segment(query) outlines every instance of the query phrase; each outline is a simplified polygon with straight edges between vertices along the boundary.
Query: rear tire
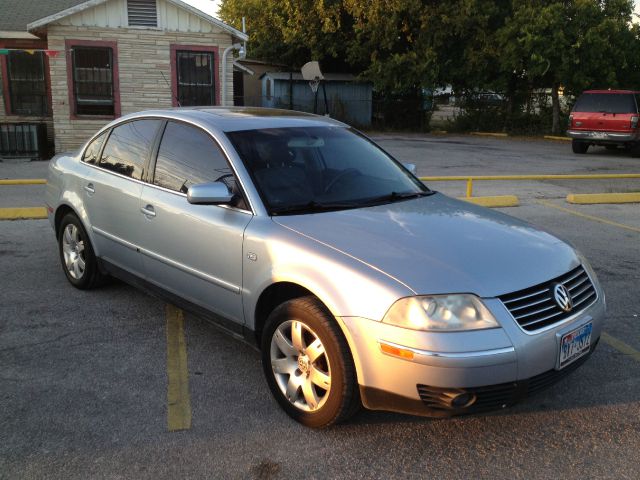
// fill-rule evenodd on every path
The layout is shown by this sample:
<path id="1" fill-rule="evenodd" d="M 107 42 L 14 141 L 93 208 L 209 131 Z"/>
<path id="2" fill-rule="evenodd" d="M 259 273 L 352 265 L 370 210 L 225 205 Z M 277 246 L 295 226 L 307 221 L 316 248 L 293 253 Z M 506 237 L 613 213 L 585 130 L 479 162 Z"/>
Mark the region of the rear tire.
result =
<path id="1" fill-rule="evenodd" d="M 261 341 L 263 369 L 270 389 L 275 398 L 286 413 L 295 420 L 308 427 L 320 428 L 344 421 L 356 413 L 361 405 L 355 370 L 349 347 L 336 320 L 321 302 L 312 295 L 291 300 L 278 306 L 268 318 Z"/>
<path id="2" fill-rule="evenodd" d="M 97 260 L 90 240 L 79 218 L 73 213 L 68 213 L 62 218 L 59 228 L 58 247 L 59 245 L 59 254 L 63 270 L 69 282 L 75 287 L 79 289 L 89 289 L 97 287 L 103 284 L 107 277 L 99 271 Z"/>
<path id="3" fill-rule="evenodd" d="M 573 139 L 572 142 L 572 149 L 573 153 L 578 154 L 585 154 L 589 148 L 589 144 L 585 142 L 579 140 Z"/>

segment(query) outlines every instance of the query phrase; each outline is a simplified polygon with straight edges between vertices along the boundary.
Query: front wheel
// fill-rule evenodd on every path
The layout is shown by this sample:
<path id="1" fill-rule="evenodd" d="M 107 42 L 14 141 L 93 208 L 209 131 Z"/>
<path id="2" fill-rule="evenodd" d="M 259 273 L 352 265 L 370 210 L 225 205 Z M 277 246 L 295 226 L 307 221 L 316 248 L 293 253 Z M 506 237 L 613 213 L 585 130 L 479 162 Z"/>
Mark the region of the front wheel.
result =
<path id="1" fill-rule="evenodd" d="M 64 272 L 69 282 L 75 287 L 81 289 L 88 289 L 96 287 L 104 282 L 105 277 L 99 270 L 96 258 L 89 238 L 82 224 L 76 215 L 72 213 L 68 213 L 63 218 L 60 224 L 58 241 L 60 258 Z"/>
<path id="2" fill-rule="evenodd" d="M 579 140 L 573 139 L 572 142 L 572 149 L 573 153 L 580 154 L 585 154 L 589 148 L 589 144 L 585 142 Z"/>
<path id="3" fill-rule="evenodd" d="M 297 421 L 309 427 L 325 427 L 345 420 L 354 414 L 360 406 L 359 392 L 353 362 L 348 345 L 336 321 L 319 300 L 311 296 L 290 300 L 277 307 L 268 318 L 262 339 L 262 363 L 267 382 L 273 395 L 287 414 Z"/>

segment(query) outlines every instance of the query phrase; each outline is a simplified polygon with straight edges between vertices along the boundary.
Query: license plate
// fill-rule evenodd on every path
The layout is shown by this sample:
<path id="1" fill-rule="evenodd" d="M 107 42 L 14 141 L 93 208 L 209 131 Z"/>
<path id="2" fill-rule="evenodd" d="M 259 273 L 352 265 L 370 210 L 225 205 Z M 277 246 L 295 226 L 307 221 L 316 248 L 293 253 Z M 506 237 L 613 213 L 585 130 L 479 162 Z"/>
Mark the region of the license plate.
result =
<path id="1" fill-rule="evenodd" d="M 607 134 L 603 132 L 591 132 L 591 137 L 595 139 L 603 139 L 607 138 Z"/>
<path id="2" fill-rule="evenodd" d="M 592 323 L 588 323 L 574 330 L 563 335 L 560 340 L 559 363 L 559 369 L 561 369 L 584 355 L 590 350 L 592 329 Z"/>

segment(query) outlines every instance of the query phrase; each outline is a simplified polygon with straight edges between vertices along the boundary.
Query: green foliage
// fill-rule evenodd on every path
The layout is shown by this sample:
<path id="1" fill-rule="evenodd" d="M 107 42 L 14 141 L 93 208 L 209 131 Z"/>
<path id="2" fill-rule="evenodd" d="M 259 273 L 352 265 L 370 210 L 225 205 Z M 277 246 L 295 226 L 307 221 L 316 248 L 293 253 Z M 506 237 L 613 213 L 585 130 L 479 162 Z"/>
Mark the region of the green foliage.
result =
<path id="1" fill-rule="evenodd" d="M 424 90 L 451 84 L 456 92 L 500 91 L 507 99 L 498 117 L 507 130 L 522 118 L 525 101 L 534 89 L 548 88 L 574 95 L 588 88 L 640 88 L 640 26 L 631 23 L 633 7 L 631 0 L 429 0 L 222 0 L 220 15 L 227 22 L 239 28 L 243 15 L 247 18 L 250 57 L 284 64 L 296 69 L 311 59 L 319 60 L 325 71 L 349 71 L 373 82 L 378 95 L 391 99 L 403 96 L 414 98 Z M 553 125 L 560 126 L 560 103 L 556 100 L 552 106 Z"/>

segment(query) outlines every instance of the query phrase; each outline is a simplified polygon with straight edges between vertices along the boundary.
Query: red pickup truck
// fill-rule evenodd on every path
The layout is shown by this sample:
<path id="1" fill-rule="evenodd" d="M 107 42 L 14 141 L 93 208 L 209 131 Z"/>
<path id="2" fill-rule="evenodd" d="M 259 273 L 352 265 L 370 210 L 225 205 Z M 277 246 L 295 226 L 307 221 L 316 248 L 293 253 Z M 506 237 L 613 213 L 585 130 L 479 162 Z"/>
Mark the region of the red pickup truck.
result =
<path id="1" fill-rule="evenodd" d="M 587 90 L 581 95 L 576 102 L 569 119 L 569 128 L 566 134 L 572 138 L 572 148 L 574 153 L 581 154 L 586 153 L 590 145 L 598 145 L 613 149 L 619 146 L 623 146 L 637 153 L 640 148 L 640 134 L 639 121 L 640 91 L 622 90 Z"/>

